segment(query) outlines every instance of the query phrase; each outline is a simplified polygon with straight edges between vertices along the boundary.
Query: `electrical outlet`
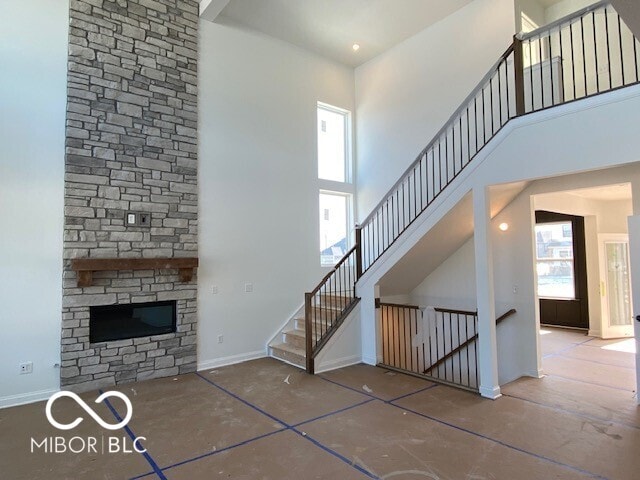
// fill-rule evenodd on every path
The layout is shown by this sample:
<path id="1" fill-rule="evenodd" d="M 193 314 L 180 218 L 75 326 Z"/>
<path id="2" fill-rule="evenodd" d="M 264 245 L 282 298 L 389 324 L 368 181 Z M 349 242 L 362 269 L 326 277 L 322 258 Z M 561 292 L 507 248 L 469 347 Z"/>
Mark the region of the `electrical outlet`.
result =
<path id="1" fill-rule="evenodd" d="M 218 294 L 218 287 L 217 285 L 213 285 L 211 288 L 211 293 L 215 295 Z"/>
<path id="2" fill-rule="evenodd" d="M 223 335 L 218 335 L 218 343 L 221 344 L 223 343 Z"/>
<path id="3" fill-rule="evenodd" d="M 19 364 L 19 368 L 20 374 L 31 374 L 33 371 L 33 363 L 31 362 L 24 362 Z"/>
<path id="4" fill-rule="evenodd" d="M 251 283 L 246 283 L 245 286 L 245 293 L 249 293 L 253 292 L 253 284 Z"/>
<path id="5" fill-rule="evenodd" d="M 151 222 L 151 215 L 148 213 L 140 213 L 139 216 L 139 225 L 142 226 L 150 226 Z"/>

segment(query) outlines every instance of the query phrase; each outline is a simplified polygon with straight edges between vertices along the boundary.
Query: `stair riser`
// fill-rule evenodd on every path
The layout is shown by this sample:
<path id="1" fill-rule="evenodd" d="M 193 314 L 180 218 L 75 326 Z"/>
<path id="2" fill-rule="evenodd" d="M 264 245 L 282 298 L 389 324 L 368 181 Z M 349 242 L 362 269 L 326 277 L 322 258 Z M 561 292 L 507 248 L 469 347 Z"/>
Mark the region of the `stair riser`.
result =
<path id="1" fill-rule="evenodd" d="M 330 328 L 331 324 L 330 322 L 325 323 L 321 322 L 314 322 L 314 330 L 316 334 L 317 337 L 321 331 L 323 332 L 327 330 L 327 328 Z M 305 331 L 305 323 L 304 319 L 295 319 L 295 328 L 301 330 Z"/>
<path id="2" fill-rule="evenodd" d="M 276 358 L 289 362 L 303 369 L 307 368 L 306 367 L 306 362 L 304 357 L 290 352 L 284 351 L 274 347 L 270 347 L 271 355 Z"/>
<path id="3" fill-rule="evenodd" d="M 342 311 L 341 309 L 333 309 L 317 308 L 311 311 L 312 320 L 315 320 L 316 322 L 323 321 L 327 320 L 327 321 L 336 319 L 341 315 Z M 304 318 L 304 314 L 301 314 L 299 318 Z"/>
<path id="4" fill-rule="evenodd" d="M 283 339 L 285 343 L 297 348 L 305 350 L 305 341 L 306 343 L 305 337 L 288 333 L 283 333 Z"/>
<path id="5" fill-rule="evenodd" d="M 323 307 L 336 308 L 342 309 L 346 307 L 352 300 L 351 298 L 331 297 L 314 297 L 313 305 L 315 306 L 319 305 Z"/>

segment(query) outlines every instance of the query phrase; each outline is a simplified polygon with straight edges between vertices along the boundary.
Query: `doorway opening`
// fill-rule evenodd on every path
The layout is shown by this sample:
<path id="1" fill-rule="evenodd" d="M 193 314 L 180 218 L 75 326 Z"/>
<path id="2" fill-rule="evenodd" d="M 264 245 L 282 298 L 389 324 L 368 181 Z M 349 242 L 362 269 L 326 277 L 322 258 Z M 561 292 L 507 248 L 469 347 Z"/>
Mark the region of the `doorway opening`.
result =
<path id="1" fill-rule="evenodd" d="M 532 205 L 535 212 L 534 238 L 535 262 L 534 273 L 539 304 L 539 317 L 540 365 L 546 377 L 539 387 L 550 393 L 593 390 L 593 395 L 614 398 L 617 394 L 633 396 L 636 386 L 636 355 L 633 334 L 633 312 L 628 231 L 628 217 L 633 215 L 631 187 L 628 183 L 539 194 L 532 196 Z"/>

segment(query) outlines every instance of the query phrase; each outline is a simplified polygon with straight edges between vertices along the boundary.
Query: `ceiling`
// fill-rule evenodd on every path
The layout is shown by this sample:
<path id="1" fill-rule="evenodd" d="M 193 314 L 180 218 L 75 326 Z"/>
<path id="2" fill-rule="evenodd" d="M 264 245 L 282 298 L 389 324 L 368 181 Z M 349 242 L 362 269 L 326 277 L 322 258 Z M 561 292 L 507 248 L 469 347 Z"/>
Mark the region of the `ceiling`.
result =
<path id="1" fill-rule="evenodd" d="M 622 184 L 620 185 L 612 185 L 568 191 L 566 192 L 568 194 L 590 200 L 605 201 L 612 201 L 631 200 L 632 197 L 631 184 Z"/>
<path id="2" fill-rule="evenodd" d="M 230 25 L 261 32 L 352 67 L 360 65 L 453 13 L 473 0 L 238 0 L 202 0 L 201 11 L 203 17 L 221 24 Z M 355 53 L 352 47 L 355 42 L 362 47 Z M 215 13 L 205 14 L 208 8 Z"/>

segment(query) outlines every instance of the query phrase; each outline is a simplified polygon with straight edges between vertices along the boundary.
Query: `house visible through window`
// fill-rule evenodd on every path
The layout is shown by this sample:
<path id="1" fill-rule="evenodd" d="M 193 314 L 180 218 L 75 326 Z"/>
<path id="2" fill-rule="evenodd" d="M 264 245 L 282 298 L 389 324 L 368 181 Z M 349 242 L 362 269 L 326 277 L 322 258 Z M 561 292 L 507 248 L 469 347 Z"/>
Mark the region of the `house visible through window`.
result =
<path id="1" fill-rule="evenodd" d="M 546 298 L 575 299 L 575 293 L 573 234 L 571 222 L 561 222 L 557 223 L 547 223 L 536 225 L 535 230 L 536 234 L 537 288 L 539 297 Z"/>
<path id="2" fill-rule="evenodd" d="M 319 103 L 317 109 L 318 173 L 319 185 L 319 209 L 320 253 L 322 266 L 331 266 L 338 262 L 350 248 L 351 240 L 351 229 L 353 221 L 352 208 L 353 186 L 351 180 L 351 162 L 350 113 L 339 108 Z"/>

